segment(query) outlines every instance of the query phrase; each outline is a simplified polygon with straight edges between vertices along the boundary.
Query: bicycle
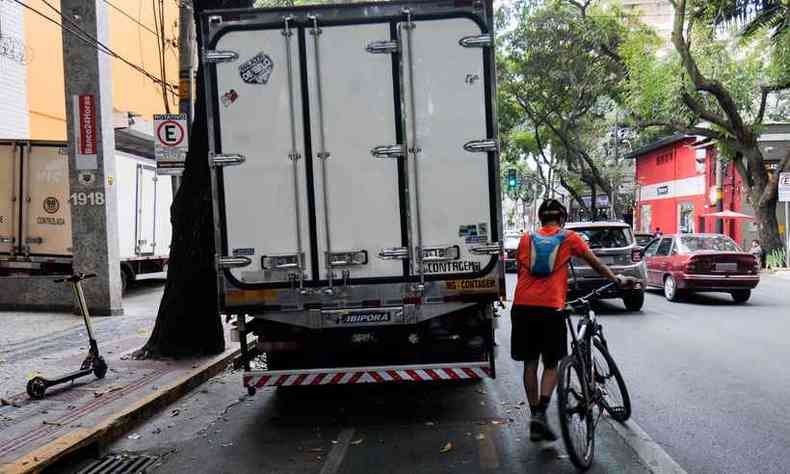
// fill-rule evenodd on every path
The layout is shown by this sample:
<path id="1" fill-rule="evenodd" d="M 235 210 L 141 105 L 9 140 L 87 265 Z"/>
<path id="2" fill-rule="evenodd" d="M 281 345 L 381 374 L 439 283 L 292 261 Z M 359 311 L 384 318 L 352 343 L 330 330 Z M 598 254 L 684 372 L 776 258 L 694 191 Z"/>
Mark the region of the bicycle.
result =
<path id="1" fill-rule="evenodd" d="M 591 466 L 594 457 L 595 429 L 602 413 L 606 411 L 617 422 L 625 422 L 631 416 L 631 407 L 630 398 L 623 378 L 608 349 L 608 345 L 603 333 L 603 329 L 590 305 L 591 301 L 615 283 L 610 283 L 584 296 L 567 303 L 564 316 L 572 336 L 571 353 L 562 360 L 558 367 L 558 409 L 563 440 L 570 459 L 577 468 L 585 470 Z M 571 317 L 574 313 L 583 316 L 575 329 Z"/>

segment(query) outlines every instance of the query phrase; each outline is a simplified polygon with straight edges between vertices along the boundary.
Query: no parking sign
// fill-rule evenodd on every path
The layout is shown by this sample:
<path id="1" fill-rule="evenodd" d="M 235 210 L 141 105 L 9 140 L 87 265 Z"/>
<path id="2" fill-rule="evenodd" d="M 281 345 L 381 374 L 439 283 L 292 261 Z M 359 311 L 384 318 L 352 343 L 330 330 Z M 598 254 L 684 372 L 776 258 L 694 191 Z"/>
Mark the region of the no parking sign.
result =
<path id="1" fill-rule="evenodd" d="M 185 162 L 186 153 L 188 149 L 187 122 L 186 114 L 160 114 L 154 116 L 155 153 L 156 157 L 158 174 L 180 174 L 183 170 Z"/>

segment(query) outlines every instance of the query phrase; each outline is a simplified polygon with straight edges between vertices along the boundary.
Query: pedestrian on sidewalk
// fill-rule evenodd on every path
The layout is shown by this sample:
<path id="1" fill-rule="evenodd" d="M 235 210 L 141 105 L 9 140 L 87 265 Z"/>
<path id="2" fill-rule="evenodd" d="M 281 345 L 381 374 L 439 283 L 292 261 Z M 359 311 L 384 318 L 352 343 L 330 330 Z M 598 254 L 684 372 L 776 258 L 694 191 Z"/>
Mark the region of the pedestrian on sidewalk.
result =
<path id="1" fill-rule="evenodd" d="M 556 366 L 567 353 L 567 332 L 563 311 L 565 307 L 568 284 L 568 263 L 572 257 L 580 257 L 601 275 L 624 287 L 633 286 L 637 280 L 615 274 L 596 257 L 582 237 L 573 231 L 563 229 L 567 216 L 567 210 L 558 200 L 548 199 L 539 207 L 538 215 L 542 226 L 538 231 L 522 236 L 517 253 L 518 279 L 511 315 L 512 324 L 511 345 L 511 355 L 514 360 L 525 362 L 523 380 L 531 412 L 530 425 L 530 441 L 555 441 L 557 437 L 548 424 L 546 414 L 557 380 Z M 543 372 L 538 385 L 538 365 L 542 360 Z"/>
<path id="2" fill-rule="evenodd" d="M 760 268 L 765 268 L 765 254 L 758 240 L 753 240 L 749 252 L 752 255 L 756 258 L 760 264 Z"/>

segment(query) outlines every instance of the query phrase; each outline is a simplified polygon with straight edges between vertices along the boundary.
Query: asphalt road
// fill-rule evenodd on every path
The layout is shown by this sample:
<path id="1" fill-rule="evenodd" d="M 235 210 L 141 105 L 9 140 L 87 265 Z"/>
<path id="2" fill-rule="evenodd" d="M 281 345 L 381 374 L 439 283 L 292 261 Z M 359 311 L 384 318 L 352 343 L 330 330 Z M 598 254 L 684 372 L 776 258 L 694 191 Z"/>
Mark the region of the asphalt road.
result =
<path id="1" fill-rule="evenodd" d="M 521 365 L 509 358 L 509 324 L 504 317 L 503 328 L 498 335 L 500 349 L 497 367 L 497 379 L 468 383 L 369 384 L 346 386 L 297 387 L 288 390 L 267 388 L 250 398 L 242 387 L 239 373 L 229 372 L 213 379 L 164 412 L 151 419 L 110 447 L 110 452 L 159 457 L 153 473 L 318 473 L 322 474 L 417 473 L 521 473 L 525 472 L 570 473 L 575 471 L 560 443 L 541 445 L 528 441 L 528 408 L 521 384 Z M 619 436 L 608 422 L 601 422 L 597 431 L 595 463 L 589 473 L 623 472 L 636 473 L 649 472 L 633 449 Z M 556 406 L 551 406 L 550 421 L 556 428 Z"/>
<path id="2" fill-rule="evenodd" d="M 627 313 L 618 300 L 604 305 L 599 312 L 613 353 L 628 384 L 633 403 L 633 419 L 687 471 L 695 473 L 787 473 L 790 444 L 790 417 L 785 410 L 790 392 L 790 342 L 786 339 L 790 328 L 790 281 L 765 275 L 747 304 L 734 304 L 728 294 L 697 295 L 682 303 L 669 303 L 660 292 L 648 293 L 643 311 L 639 313 Z"/>

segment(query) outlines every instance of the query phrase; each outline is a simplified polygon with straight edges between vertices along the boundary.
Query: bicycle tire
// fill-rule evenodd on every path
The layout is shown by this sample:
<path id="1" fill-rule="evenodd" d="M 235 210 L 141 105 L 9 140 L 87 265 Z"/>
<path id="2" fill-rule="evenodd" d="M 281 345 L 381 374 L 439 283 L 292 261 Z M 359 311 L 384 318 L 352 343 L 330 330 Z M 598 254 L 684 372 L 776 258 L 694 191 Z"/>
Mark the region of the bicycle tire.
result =
<path id="1" fill-rule="evenodd" d="M 558 368 L 558 410 L 561 432 L 568 456 L 573 464 L 580 470 L 587 470 L 593 462 L 595 442 L 595 423 L 591 401 L 585 380 L 581 364 L 576 354 L 572 354 L 562 359 Z M 572 421 L 575 416 L 584 428 L 581 439 L 577 436 L 579 433 Z"/>
<path id="2" fill-rule="evenodd" d="M 593 342 L 595 350 L 592 355 L 595 371 L 595 383 L 604 386 L 602 401 L 601 405 L 611 418 L 622 423 L 629 419 L 632 414 L 630 396 L 628 390 L 619 368 L 608 350 L 599 339 L 595 338 Z M 596 350 L 603 358 L 608 368 L 609 375 L 599 375 L 598 371 L 600 359 L 596 359 L 596 354 Z M 619 393 L 620 397 L 606 396 L 606 394 L 612 394 L 615 387 Z M 605 383 L 613 377 L 616 383 L 613 386 Z M 602 383 L 599 381 L 599 377 L 605 377 L 607 380 Z"/>

